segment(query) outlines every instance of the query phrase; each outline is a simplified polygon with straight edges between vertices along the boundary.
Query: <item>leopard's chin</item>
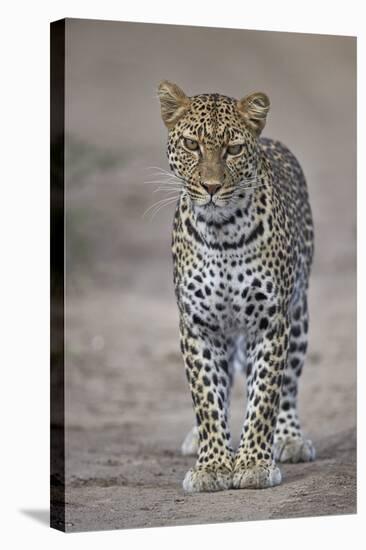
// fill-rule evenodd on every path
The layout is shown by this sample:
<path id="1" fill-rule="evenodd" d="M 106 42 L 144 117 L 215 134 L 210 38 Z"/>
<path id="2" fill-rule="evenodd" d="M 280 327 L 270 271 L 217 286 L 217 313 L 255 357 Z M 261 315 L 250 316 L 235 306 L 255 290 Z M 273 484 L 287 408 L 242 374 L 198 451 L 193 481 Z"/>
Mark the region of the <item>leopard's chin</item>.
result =
<path id="1" fill-rule="evenodd" d="M 230 212 L 230 208 L 228 207 L 227 203 L 224 204 L 220 202 L 217 203 L 211 200 L 206 203 L 194 203 L 194 209 L 197 215 L 198 221 L 211 222 L 215 222 L 219 223 L 226 220 Z"/>

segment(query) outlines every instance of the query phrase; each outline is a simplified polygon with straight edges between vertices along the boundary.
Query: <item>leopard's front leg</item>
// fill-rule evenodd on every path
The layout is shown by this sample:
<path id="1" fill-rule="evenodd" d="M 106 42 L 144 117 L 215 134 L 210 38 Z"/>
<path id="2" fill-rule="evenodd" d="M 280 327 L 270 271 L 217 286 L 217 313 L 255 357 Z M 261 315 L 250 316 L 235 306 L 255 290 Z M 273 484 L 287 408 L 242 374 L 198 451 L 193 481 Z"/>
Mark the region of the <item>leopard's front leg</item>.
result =
<path id="1" fill-rule="evenodd" d="M 285 316 L 281 316 L 265 330 L 256 333 L 248 343 L 248 400 L 246 416 L 242 432 L 241 441 L 235 459 L 233 482 L 234 488 L 265 488 L 277 485 L 281 482 L 281 473 L 274 460 L 273 451 L 273 444 L 281 394 L 282 377 L 287 355 L 289 331 L 289 322 Z"/>
<path id="2" fill-rule="evenodd" d="M 190 387 L 194 406 L 199 437 L 198 457 L 195 466 L 188 471 L 183 482 L 183 488 L 189 492 L 216 491 L 232 488 L 233 458 L 233 451 L 231 447 L 231 439 L 228 424 L 228 397 L 231 381 L 231 374 L 228 369 L 227 344 L 224 336 L 217 334 L 213 335 L 203 328 L 197 326 L 190 328 L 181 323 L 181 344 L 187 377 Z"/>

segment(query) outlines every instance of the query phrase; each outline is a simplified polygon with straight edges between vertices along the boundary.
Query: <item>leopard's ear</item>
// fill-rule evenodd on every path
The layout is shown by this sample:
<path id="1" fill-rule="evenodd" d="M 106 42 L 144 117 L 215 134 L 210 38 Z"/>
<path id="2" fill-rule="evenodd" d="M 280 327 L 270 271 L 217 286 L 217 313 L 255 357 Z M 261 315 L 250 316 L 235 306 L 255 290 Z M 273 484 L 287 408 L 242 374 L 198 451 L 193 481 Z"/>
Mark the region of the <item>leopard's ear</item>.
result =
<path id="1" fill-rule="evenodd" d="M 172 128 L 188 109 L 190 104 L 190 100 L 180 88 L 175 84 L 165 80 L 161 82 L 158 88 L 158 96 L 160 100 L 161 108 L 161 115 L 165 124 L 168 128 Z"/>
<path id="2" fill-rule="evenodd" d="M 267 95 L 260 92 L 255 92 L 243 98 L 237 102 L 237 108 L 239 112 L 245 120 L 250 128 L 254 131 L 257 136 L 259 136 L 265 125 L 270 106 L 270 101 Z"/>

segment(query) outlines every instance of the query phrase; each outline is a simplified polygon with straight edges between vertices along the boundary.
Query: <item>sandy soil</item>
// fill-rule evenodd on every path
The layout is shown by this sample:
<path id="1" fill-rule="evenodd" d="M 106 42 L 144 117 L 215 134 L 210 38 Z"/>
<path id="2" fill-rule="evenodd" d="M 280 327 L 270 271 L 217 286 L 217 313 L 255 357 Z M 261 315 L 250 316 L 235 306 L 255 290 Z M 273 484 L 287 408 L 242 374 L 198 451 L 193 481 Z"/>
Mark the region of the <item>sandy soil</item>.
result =
<path id="1" fill-rule="evenodd" d="M 224 31 L 164 31 L 165 42 L 159 26 L 123 28 L 117 24 L 73 22 L 69 29 L 67 77 L 66 269 L 66 413 L 67 491 L 66 530 L 77 531 L 354 513 L 356 509 L 356 346 L 355 213 L 354 50 L 350 39 L 298 36 L 295 42 L 287 33 L 234 33 L 228 41 Z M 175 78 L 191 92 L 238 90 L 245 79 L 236 72 L 238 63 L 251 70 L 252 83 L 246 87 L 267 90 L 273 98 L 273 114 L 265 134 L 285 141 L 301 159 L 309 184 L 316 230 L 316 253 L 310 293 L 310 349 L 300 388 L 300 410 L 305 433 L 314 442 L 319 456 L 314 463 L 282 466 L 283 484 L 273 489 L 184 495 L 181 484 L 185 472 L 195 460 L 180 455 L 180 444 L 193 422 L 193 411 L 178 344 L 178 320 L 173 290 L 170 250 L 172 208 L 164 209 L 152 221 L 141 216 L 155 198 L 152 185 L 141 182 L 154 179 L 152 166 L 166 167 L 164 152 L 165 133 L 161 126 L 154 90 L 160 78 Z M 245 404 L 245 382 L 239 375 L 235 382 L 232 410 L 232 432 L 238 440 Z M 231 64 L 216 64 L 218 46 L 224 47 Z M 140 44 L 156 55 L 148 62 L 138 49 Z M 201 51 L 208 69 L 202 74 L 202 60 L 194 54 Z M 338 109 L 344 97 L 348 97 L 348 108 Z"/>

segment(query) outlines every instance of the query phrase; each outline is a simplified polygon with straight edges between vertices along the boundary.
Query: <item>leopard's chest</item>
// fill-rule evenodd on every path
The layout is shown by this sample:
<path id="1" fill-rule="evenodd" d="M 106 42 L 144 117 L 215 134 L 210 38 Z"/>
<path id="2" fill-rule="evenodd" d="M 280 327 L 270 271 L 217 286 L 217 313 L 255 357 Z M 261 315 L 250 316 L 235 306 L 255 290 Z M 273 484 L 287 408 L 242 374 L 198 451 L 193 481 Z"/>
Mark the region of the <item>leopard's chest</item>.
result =
<path id="1" fill-rule="evenodd" d="M 176 285 L 177 296 L 180 309 L 187 323 L 192 326 L 200 326 L 209 331 L 217 331 L 229 333 L 244 330 L 257 321 L 263 312 L 275 302 L 275 288 L 269 276 L 259 276 L 258 271 L 259 263 L 251 261 L 249 268 L 248 259 L 244 253 L 239 252 L 224 254 L 213 254 L 207 252 L 200 261 L 195 261 L 194 264 L 183 267 Z"/>

